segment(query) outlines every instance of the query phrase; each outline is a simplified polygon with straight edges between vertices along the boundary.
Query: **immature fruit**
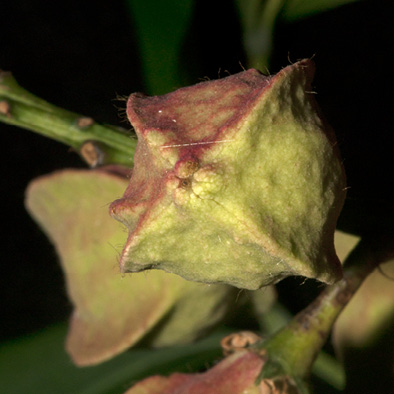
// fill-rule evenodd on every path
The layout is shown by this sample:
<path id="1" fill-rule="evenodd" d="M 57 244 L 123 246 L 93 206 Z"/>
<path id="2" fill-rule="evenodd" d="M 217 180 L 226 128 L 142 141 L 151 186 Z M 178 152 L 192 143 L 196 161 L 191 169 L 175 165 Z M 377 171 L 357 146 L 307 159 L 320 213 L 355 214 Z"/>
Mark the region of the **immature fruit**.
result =
<path id="1" fill-rule="evenodd" d="M 180 275 L 189 280 L 211 283 L 224 282 L 241 288 L 256 289 L 276 282 L 289 275 L 301 275 L 330 283 L 341 277 L 341 267 L 334 248 L 333 239 L 336 222 L 345 197 L 345 177 L 335 146 L 335 136 L 318 114 L 310 84 L 315 68 L 309 60 L 303 60 L 280 71 L 277 75 L 267 77 L 252 69 L 220 80 L 205 82 L 162 96 L 149 97 L 139 94 L 132 94 L 128 100 L 127 114 L 138 136 L 134 170 L 128 187 L 122 199 L 115 201 L 110 208 L 111 215 L 129 227 L 129 236 L 120 260 L 122 272 L 136 272 L 152 268 L 163 269 Z"/>

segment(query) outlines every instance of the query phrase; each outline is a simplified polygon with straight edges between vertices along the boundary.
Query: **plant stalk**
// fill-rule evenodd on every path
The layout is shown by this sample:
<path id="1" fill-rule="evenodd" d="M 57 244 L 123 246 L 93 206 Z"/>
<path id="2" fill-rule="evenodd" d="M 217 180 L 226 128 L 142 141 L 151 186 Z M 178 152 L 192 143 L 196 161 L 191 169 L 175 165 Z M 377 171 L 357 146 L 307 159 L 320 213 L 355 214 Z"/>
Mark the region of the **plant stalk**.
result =
<path id="1" fill-rule="evenodd" d="M 383 239 L 367 239 L 363 238 L 351 253 L 345 262 L 343 279 L 325 289 L 309 306 L 299 313 L 283 328 L 267 340 L 259 344 L 258 348 L 268 355 L 268 359 L 258 379 L 272 378 L 279 375 L 287 375 L 299 380 L 303 380 L 308 377 L 314 362 L 330 333 L 336 319 L 368 275 L 380 264 L 392 256 L 392 241 Z"/>
<path id="2" fill-rule="evenodd" d="M 18 126 L 35 132 L 68 145 L 80 154 L 90 167 L 95 167 L 108 164 L 119 164 L 132 168 L 136 141 L 128 131 L 112 126 L 99 124 L 89 117 L 85 117 L 55 106 L 37 97 L 19 86 L 11 74 L 6 72 L 0 72 L 0 121 L 9 124 Z"/>

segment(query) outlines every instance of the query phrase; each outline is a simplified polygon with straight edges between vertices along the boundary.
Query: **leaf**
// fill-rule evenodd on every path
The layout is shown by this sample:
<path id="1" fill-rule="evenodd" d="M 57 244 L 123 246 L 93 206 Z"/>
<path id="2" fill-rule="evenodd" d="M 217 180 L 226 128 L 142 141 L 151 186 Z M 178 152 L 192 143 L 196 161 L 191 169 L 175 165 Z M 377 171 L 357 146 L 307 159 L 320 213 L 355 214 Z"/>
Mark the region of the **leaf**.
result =
<path id="1" fill-rule="evenodd" d="M 348 4 L 353 3 L 360 0 L 289 0 L 286 1 L 281 14 L 281 19 L 291 22 L 317 14 L 326 11 L 333 9 L 340 6 Z"/>
<path id="2" fill-rule="evenodd" d="M 173 90 L 181 86 L 178 69 L 178 61 L 181 48 L 193 10 L 193 0 L 127 0 L 131 16 L 134 22 L 135 27 L 140 50 L 142 65 L 144 70 L 147 93 L 154 94 L 163 94 Z"/>
<path id="3" fill-rule="evenodd" d="M 394 260 L 391 260 L 369 275 L 339 317 L 333 329 L 333 341 L 336 352 L 344 363 L 346 375 L 346 393 L 392 393 L 393 384 L 394 336 Z"/>
<path id="4" fill-rule="evenodd" d="M 334 332 L 334 342 L 337 350 L 341 353 L 344 347 L 362 347 L 372 345 L 382 334 L 388 330 L 394 331 L 394 285 L 393 281 L 394 275 L 394 259 L 381 265 L 381 269 L 376 269 L 364 282 L 358 291 L 346 307 L 339 317 L 335 325 Z"/>
<path id="5" fill-rule="evenodd" d="M 65 170 L 37 179 L 30 184 L 27 191 L 26 206 L 54 244 L 59 255 L 64 272 L 69 296 L 75 307 L 71 320 L 66 348 L 77 365 L 90 365 L 106 360 L 123 351 L 150 334 L 149 343 L 156 345 L 182 343 L 194 340 L 224 317 L 235 298 L 234 290 L 226 286 L 208 286 L 188 282 L 177 276 L 154 270 L 148 274 L 121 275 L 118 269 L 116 248 L 123 243 L 126 235 L 121 228 L 108 214 L 108 204 L 115 197 L 121 194 L 127 183 L 126 179 L 101 171 L 77 170 Z"/>
<path id="6" fill-rule="evenodd" d="M 348 255 L 360 240 L 360 237 L 352 234 L 346 233 L 340 230 L 336 230 L 334 236 L 334 243 L 337 255 L 341 262 L 343 263 Z"/>
<path id="7" fill-rule="evenodd" d="M 255 386 L 255 381 L 264 363 L 262 357 L 255 352 L 243 350 L 234 353 L 224 359 L 209 370 L 203 373 L 197 374 L 183 374 L 177 373 L 173 374 L 168 377 L 158 376 L 152 376 L 138 383 L 124 394 L 148 394 L 171 393 L 184 393 L 193 394 L 212 393 L 221 394 L 219 393 L 233 394 L 258 392 L 263 393 L 268 393 L 265 382 L 261 382 L 258 386 Z"/>
<path id="8" fill-rule="evenodd" d="M 272 51 L 274 32 L 276 21 L 281 11 L 286 0 L 236 0 L 236 4 L 238 8 L 243 31 L 243 39 L 244 45 L 248 58 L 248 66 L 262 70 L 268 70 Z"/>
<path id="9" fill-rule="evenodd" d="M 34 335 L 2 344 L 0 348 L 0 392 L 10 394 L 19 394 L 23 393 L 36 394 L 117 394 L 123 392 L 132 382 L 158 372 L 163 373 L 168 373 L 176 371 L 190 371 L 190 367 L 196 370 L 206 367 L 206 362 L 220 356 L 219 342 L 222 336 L 227 335 L 230 331 L 221 331 L 196 344 L 162 349 L 139 349 L 124 353 L 110 361 L 95 367 L 80 369 L 72 364 L 63 349 L 63 344 L 67 329 L 66 324 L 48 328 Z"/>

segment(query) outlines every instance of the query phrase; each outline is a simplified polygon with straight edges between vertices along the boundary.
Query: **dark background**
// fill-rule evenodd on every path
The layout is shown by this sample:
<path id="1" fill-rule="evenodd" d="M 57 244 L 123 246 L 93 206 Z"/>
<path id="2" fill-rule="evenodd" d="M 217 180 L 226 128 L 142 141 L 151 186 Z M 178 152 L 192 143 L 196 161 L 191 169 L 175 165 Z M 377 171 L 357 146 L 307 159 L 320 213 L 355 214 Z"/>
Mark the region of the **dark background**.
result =
<path id="1" fill-rule="evenodd" d="M 313 56 L 318 68 L 314 84 L 320 106 L 336 132 L 348 177 L 349 193 L 339 226 L 354 233 L 392 231 L 394 224 L 392 189 L 393 183 L 393 48 L 394 27 L 388 1 L 366 1 L 351 4 L 292 24 L 278 22 L 271 73 L 300 58 Z M 85 1 L 3 0 L 0 9 L 0 69 L 11 71 L 21 85 L 35 94 L 57 105 L 94 118 L 98 121 L 127 127 L 120 117 L 115 97 L 144 89 L 133 23 L 122 1 Z M 30 179 L 60 168 L 84 166 L 78 156 L 67 147 L 22 129 L 0 124 L 1 168 L 1 206 L 2 220 L 0 278 L 1 320 L 0 341 L 32 332 L 54 322 L 66 319 L 71 309 L 65 295 L 63 279 L 52 247 L 23 208 L 24 191 Z M 235 11 L 230 2 L 198 0 L 191 29 L 183 50 L 181 72 L 187 74 L 190 82 L 197 82 L 204 77 L 217 78 L 219 69 L 232 73 L 242 71 L 239 62 L 246 64 L 240 38 L 240 29 Z M 312 297 L 307 290 L 297 291 L 298 281 L 289 279 L 278 286 L 291 300 L 290 307 L 296 311 Z"/>

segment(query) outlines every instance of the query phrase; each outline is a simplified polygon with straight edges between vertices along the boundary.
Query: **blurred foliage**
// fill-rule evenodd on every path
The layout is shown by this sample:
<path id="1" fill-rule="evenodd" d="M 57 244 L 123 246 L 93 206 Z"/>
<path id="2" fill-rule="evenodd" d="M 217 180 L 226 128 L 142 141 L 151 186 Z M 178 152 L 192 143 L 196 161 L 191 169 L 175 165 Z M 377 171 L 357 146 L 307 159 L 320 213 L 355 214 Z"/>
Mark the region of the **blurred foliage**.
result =
<path id="1" fill-rule="evenodd" d="M 192 16 L 193 6 L 193 0 L 126 0 L 129 8 L 131 18 L 136 30 L 140 53 L 140 57 L 144 72 L 146 85 L 146 93 L 151 94 L 163 94 L 176 89 L 180 87 L 179 72 L 179 64 L 178 60 L 185 35 Z"/>
<path id="2" fill-rule="evenodd" d="M 64 349 L 64 338 L 68 329 L 63 325 L 48 328 L 34 335 L 4 344 L 0 348 L 0 392 L 10 394 L 55 394 L 118 394 L 124 392 L 132 384 L 138 380 L 157 372 L 168 373 L 178 371 L 191 372 L 206 367 L 208 360 L 220 359 L 221 354 L 219 344 L 221 337 L 228 334 L 229 330 L 221 330 L 200 342 L 191 345 L 177 346 L 158 350 L 144 349 L 135 349 L 98 366 L 81 369 L 73 365 Z"/>
<path id="3" fill-rule="evenodd" d="M 181 87 L 185 81 L 183 77 L 185 73 L 184 64 L 180 63 L 182 51 L 192 27 L 193 13 L 197 7 L 197 2 L 190 0 L 163 0 L 159 1 L 151 0 L 126 0 L 130 13 L 131 19 L 135 27 L 140 54 L 140 58 L 145 79 L 146 93 L 151 94 L 164 94 Z M 293 22 L 358 0 L 234 0 L 238 9 L 244 37 L 243 41 L 248 61 L 247 67 L 252 67 L 268 72 L 273 48 L 274 32 L 277 20 L 284 22 Z M 183 59 L 187 62 L 199 62 L 199 59 Z M 206 13 L 211 12 L 207 8 Z M 197 54 L 190 52 L 192 56 Z"/>
<path id="4" fill-rule="evenodd" d="M 284 4 L 283 8 L 281 12 L 281 18 L 286 21 L 291 22 L 311 16 L 346 4 L 355 2 L 361 0 L 286 0 Z"/>

